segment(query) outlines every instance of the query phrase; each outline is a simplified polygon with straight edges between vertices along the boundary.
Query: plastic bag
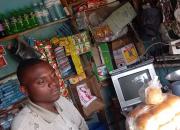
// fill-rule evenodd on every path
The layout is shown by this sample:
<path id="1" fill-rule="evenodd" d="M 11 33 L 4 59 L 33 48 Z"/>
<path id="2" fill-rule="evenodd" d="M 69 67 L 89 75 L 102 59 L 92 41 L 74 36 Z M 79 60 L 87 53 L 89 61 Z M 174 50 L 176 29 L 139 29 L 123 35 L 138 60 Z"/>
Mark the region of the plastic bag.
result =
<path id="1" fill-rule="evenodd" d="M 78 85 L 77 88 L 78 95 L 81 103 L 83 107 L 88 107 L 96 98 L 97 100 L 97 97 L 92 95 L 89 88 L 88 88 L 86 83 L 80 85 Z"/>
<path id="2" fill-rule="evenodd" d="M 162 102 L 164 99 L 163 92 L 162 94 L 161 88 L 162 86 L 159 80 L 158 81 L 158 76 L 156 76 L 155 78 L 148 83 L 148 86 L 145 90 L 145 103 L 147 104 L 151 104 L 156 105 Z"/>
<path id="3" fill-rule="evenodd" d="M 156 105 L 160 103 L 164 100 L 164 96 L 161 90 L 162 85 L 161 84 L 159 80 L 158 81 L 158 76 L 155 76 L 154 79 L 153 79 L 139 89 L 139 94 L 142 101 L 143 102 L 147 104 L 151 104 Z"/>

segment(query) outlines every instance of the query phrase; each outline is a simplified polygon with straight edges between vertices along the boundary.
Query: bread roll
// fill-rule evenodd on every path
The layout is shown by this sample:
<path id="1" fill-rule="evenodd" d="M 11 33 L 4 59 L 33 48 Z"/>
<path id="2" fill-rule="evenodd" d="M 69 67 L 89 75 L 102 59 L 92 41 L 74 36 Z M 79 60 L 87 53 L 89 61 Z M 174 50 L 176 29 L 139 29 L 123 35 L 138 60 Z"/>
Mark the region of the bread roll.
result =
<path id="1" fill-rule="evenodd" d="M 139 105 L 134 109 L 133 108 L 133 112 L 132 110 L 128 115 L 128 117 L 136 119 L 138 116 L 150 110 L 150 109 L 154 106 L 150 105 L 141 104 Z"/>
<path id="2" fill-rule="evenodd" d="M 180 110 L 180 97 L 172 95 L 167 95 L 163 102 L 158 105 L 142 105 L 136 108 L 129 114 L 130 116 L 135 118 L 134 122 L 135 122 L 137 129 L 138 130 L 177 130 L 173 128 L 175 127 L 170 125 L 174 124 L 177 127 L 176 125 L 178 124 L 178 128 L 180 124 L 180 114 L 179 116 Z M 163 125 L 165 125 L 168 124 L 166 127 Z M 166 129 L 167 126 L 168 129 Z M 130 123 L 133 124 L 135 123 Z M 179 130 L 180 130 L 180 129 L 176 129 Z M 179 123 L 177 123 L 178 121 Z"/>
<path id="3" fill-rule="evenodd" d="M 177 113 L 173 119 L 174 122 L 176 127 L 176 130 L 180 130 L 180 113 L 178 113 L 178 115 Z"/>
<path id="4" fill-rule="evenodd" d="M 126 119 L 126 123 L 127 121 L 126 126 L 128 126 L 128 130 L 136 130 L 136 127 L 134 123 L 136 120 L 136 118 L 140 115 L 141 115 L 146 112 L 149 111 L 149 110 L 151 106 L 149 105 L 141 104 L 137 106 L 134 110 L 129 113 Z"/>
<path id="5" fill-rule="evenodd" d="M 145 99 L 146 104 L 158 105 L 159 104 L 164 100 L 164 97 L 160 87 L 148 87 L 145 91 L 145 96 L 146 94 Z"/>
<path id="6" fill-rule="evenodd" d="M 180 98 L 176 96 L 170 95 L 168 95 L 164 101 L 160 104 L 156 106 L 156 107 L 150 110 L 150 111 L 154 116 L 159 125 L 162 125 L 172 120 L 175 115 L 179 112 L 180 112 L 180 106 L 178 109 L 178 107 L 180 104 Z"/>
<path id="7" fill-rule="evenodd" d="M 158 130 L 158 128 L 159 126 L 154 117 L 151 113 L 147 112 L 148 113 L 145 113 L 139 116 L 136 121 L 136 128 L 137 126 L 136 130 Z"/>
<path id="8" fill-rule="evenodd" d="M 161 126 L 160 126 L 158 130 L 176 130 L 176 127 L 174 122 L 172 121 L 171 121 L 167 123 Z"/>

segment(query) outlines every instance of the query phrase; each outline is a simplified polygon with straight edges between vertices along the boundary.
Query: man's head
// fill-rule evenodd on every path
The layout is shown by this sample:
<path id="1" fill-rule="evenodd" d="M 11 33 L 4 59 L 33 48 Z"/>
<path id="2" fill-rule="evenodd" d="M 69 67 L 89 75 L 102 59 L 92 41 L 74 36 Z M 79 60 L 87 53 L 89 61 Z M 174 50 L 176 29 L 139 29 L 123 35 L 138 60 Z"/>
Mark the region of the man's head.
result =
<path id="1" fill-rule="evenodd" d="M 50 64 L 45 61 L 38 59 L 27 59 L 29 60 L 22 61 L 19 65 L 17 71 L 17 76 L 19 81 L 21 85 L 21 87 L 31 100 L 33 102 L 37 104 L 42 103 L 51 103 L 55 101 L 59 98 L 60 88 L 58 79 L 55 73 L 55 71 L 51 66 Z"/>

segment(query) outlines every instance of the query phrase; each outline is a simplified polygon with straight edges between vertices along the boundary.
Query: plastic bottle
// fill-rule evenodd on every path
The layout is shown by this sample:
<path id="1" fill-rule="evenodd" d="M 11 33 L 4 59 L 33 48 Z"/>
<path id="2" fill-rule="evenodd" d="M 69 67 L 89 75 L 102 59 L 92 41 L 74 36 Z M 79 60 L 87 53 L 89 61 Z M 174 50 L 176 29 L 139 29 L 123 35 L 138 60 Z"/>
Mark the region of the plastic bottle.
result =
<path id="1" fill-rule="evenodd" d="M 17 19 L 17 27 L 19 31 L 24 31 L 25 29 L 23 24 L 23 20 L 20 9 L 19 11 L 17 11 L 15 12 L 15 16 Z"/>
<path id="2" fill-rule="evenodd" d="M 53 0 L 54 2 L 53 6 L 57 17 L 59 18 L 57 19 L 61 19 L 65 17 L 65 15 L 66 17 L 65 12 L 61 3 L 60 0 Z"/>
<path id="3" fill-rule="evenodd" d="M 44 24 L 45 23 L 49 23 L 50 21 L 50 16 L 48 10 L 45 8 L 43 3 L 41 2 L 39 3 L 40 7 L 41 12 L 42 10 L 42 16 Z"/>
<path id="4" fill-rule="evenodd" d="M 58 20 L 58 16 L 57 18 L 56 13 L 54 9 L 54 1 L 52 0 L 44 0 L 44 4 L 47 9 L 48 9 L 51 19 L 54 21 Z"/>
<path id="5" fill-rule="evenodd" d="M 17 20 L 15 12 L 14 11 L 10 13 L 11 17 L 10 18 L 10 26 L 12 30 L 13 33 L 15 33 L 19 32 L 17 24 Z"/>
<path id="6" fill-rule="evenodd" d="M 29 17 L 29 21 L 32 28 L 33 27 L 38 26 L 38 21 L 34 12 L 32 8 L 30 7 L 27 8 L 27 9 Z"/>
<path id="7" fill-rule="evenodd" d="M 42 16 L 42 12 L 41 12 L 39 7 L 37 3 L 34 3 L 33 5 L 35 14 L 39 24 L 40 25 L 44 24 Z"/>

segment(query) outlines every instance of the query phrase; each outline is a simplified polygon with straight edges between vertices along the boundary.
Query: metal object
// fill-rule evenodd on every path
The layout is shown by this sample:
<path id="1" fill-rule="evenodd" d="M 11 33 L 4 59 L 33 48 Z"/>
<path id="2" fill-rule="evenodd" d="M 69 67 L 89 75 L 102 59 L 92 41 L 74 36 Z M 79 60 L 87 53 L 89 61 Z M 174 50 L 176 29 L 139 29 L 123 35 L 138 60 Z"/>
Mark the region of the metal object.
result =
<path id="1" fill-rule="evenodd" d="M 177 70 L 169 74 L 165 77 L 166 80 L 171 81 L 176 81 L 180 80 L 180 70 Z"/>
<path id="2" fill-rule="evenodd" d="M 175 81 L 177 82 L 173 82 L 171 85 L 171 89 L 173 94 L 179 96 L 180 96 L 180 81 Z"/>

